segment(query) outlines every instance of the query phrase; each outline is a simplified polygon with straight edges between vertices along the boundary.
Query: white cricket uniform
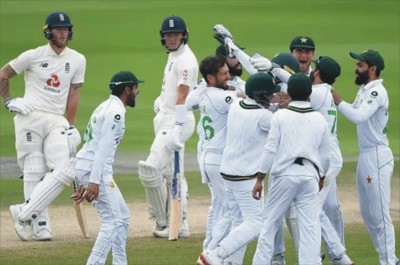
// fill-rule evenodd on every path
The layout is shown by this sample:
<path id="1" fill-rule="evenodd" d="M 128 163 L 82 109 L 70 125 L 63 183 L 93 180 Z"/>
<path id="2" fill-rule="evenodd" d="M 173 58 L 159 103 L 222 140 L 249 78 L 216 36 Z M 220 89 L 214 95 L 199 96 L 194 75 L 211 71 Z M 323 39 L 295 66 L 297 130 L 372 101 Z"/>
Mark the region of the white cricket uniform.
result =
<path id="1" fill-rule="evenodd" d="M 77 182 L 87 187 L 89 182 L 99 184 L 99 192 L 98 199 L 92 203 L 99 214 L 101 221 L 101 227 L 87 264 L 105 264 L 106 259 L 111 248 L 112 250 L 113 264 L 127 264 L 126 247 L 126 243 L 130 218 L 129 210 L 117 185 L 113 177 L 113 164 L 115 155 L 117 148 L 121 141 L 125 132 L 125 106 L 117 96 L 111 95 L 108 100 L 101 103 L 95 110 L 91 116 L 84 137 L 84 145 L 77 154 L 76 174 Z"/>
<path id="2" fill-rule="evenodd" d="M 318 184 L 319 176 L 324 176 L 329 166 L 329 151 L 330 139 L 327 122 L 321 114 L 313 110 L 309 102 L 292 101 L 287 108 L 277 111 L 271 121 L 271 127 L 261 159 L 262 163 L 259 172 L 269 172 L 270 183 L 264 209 L 263 224 L 252 265 L 269 264 L 273 256 L 275 235 L 281 225 L 281 221 L 291 203 L 295 203 L 299 215 L 298 220 L 300 236 L 299 255 L 298 264 L 321 264 L 320 252 L 321 236 L 321 229 L 319 219 L 320 211 L 318 193 Z"/>
<path id="3" fill-rule="evenodd" d="M 389 145 L 388 139 L 386 134 L 387 130 L 389 101 L 387 92 L 383 84 L 383 79 L 378 79 L 360 87 L 355 100 L 352 104 L 342 101 L 338 106 L 339 111 L 351 121 L 357 125 L 358 143 L 360 151 L 357 168 L 357 188 L 360 211 L 374 244 L 375 248 L 378 252 L 380 265 L 395 264 L 398 260 L 395 254 L 395 240 L 394 229 L 390 215 L 390 196 L 391 190 L 390 183 L 393 172 L 394 162 L 393 155 Z"/>
<path id="4" fill-rule="evenodd" d="M 58 56 L 48 44 L 21 53 L 18 57 L 8 63 L 18 75 L 24 72 L 25 88 L 24 99 L 34 106 L 34 110 L 27 115 L 17 113 L 14 118 L 17 156 L 19 165 L 24 175 L 24 196 L 27 201 L 33 190 L 46 173 L 60 166 L 69 159 L 69 150 L 68 139 L 65 131 L 70 126 L 64 115 L 71 84 L 83 83 L 86 69 L 86 60 L 84 56 L 76 51 L 67 47 Z M 51 233 L 47 208 L 45 208 L 35 220 L 35 230 L 47 229 Z"/>
<path id="5" fill-rule="evenodd" d="M 216 221 L 222 218 L 224 209 L 225 191 L 222 178 L 220 174 L 220 166 L 222 158 L 223 149 L 225 148 L 226 134 L 226 125 L 228 112 L 233 101 L 237 99 L 236 92 L 213 87 L 207 87 L 201 91 L 199 99 L 200 119 L 198 124 L 199 136 L 199 142 L 203 142 L 201 157 L 199 161 L 201 174 L 206 180 L 205 182 L 209 184 L 211 195 L 211 212 L 212 216 L 208 216 L 213 220 L 208 220 L 206 238 L 203 245 L 204 250 L 209 247 L 211 240 L 218 241 L 213 229 L 215 227 Z"/>
<path id="6" fill-rule="evenodd" d="M 223 154 L 220 171 L 224 179 L 224 183 L 226 190 L 226 200 L 228 204 L 228 211 L 226 211 L 223 218 L 233 222 L 231 229 L 226 236 L 218 245 L 224 249 L 229 257 L 224 260 L 238 264 L 242 264 L 247 244 L 251 242 L 260 233 L 262 222 L 262 204 L 261 200 L 255 200 L 252 196 L 252 190 L 256 181 L 255 176 L 256 176 L 261 162 L 260 155 L 264 148 L 270 127 L 270 123 L 273 113 L 259 105 L 253 99 L 248 98 L 234 102 L 228 114 L 227 125 L 226 145 Z M 221 229 L 226 232 L 226 228 L 223 221 L 217 223 L 216 230 Z"/>
<path id="7" fill-rule="evenodd" d="M 69 157 L 68 144 L 66 138 L 59 142 L 48 139 L 49 133 L 56 129 L 60 131 L 70 128 L 68 122 L 64 116 L 68 96 L 71 84 L 83 83 L 86 66 L 86 60 L 84 56 L 74 50 L 67 47 L 58 55 L 52 50 L 49 44 L 24 52 L 8 63 L 18 75 L 24 71 L 25 87 L 24 99 L 34 106 L 34 111 L 25 116 L 17 113 L 14 119 L 16 132 L 16 146 L 19 165 L 23 170 L 24 157 L 29 153 L 37 151 L 44 154 L 48 170 L 55 168 L 60 162 L 64 162 Z"/>
<path id="8" fill-rule="evenodd" d="M 173 153 L 166 147 L 168 134 L 173 128 L 175 124 L 175 109 L 177 98 L 177 93 L 179 85 L 185 85 L 189 87 L 189 93 L 196 86 L 198 74 L 198 65 L 196 57 L 187 44 L 181 46 L 178 50 L 169 52 L 168 56 L 168 60 L 166 65 L 164 71 L 161 93 L 159 96 L 159 110 L 153 121 L 155 133 L 155 138 L 152 144 L 149 155 L 146 160 L 146 164 L 154 168 L 159 171 L 169 174 L 172 170 Z M 188 188 L 186 179 L 184 176 L 184 147 L 179 152 L 180 157 L 181 185 L 181 199 L 183 214 L 183 218 L 186 218 L 187 197 Z M 184 141 L 190 138 L 194 131 L 195 123 L 194 116 L 192 111 L 187 111 L 187 119 L 183 126 L 182 133 L 182 137 Z M 165 221 L 157 220 L 160 224 Z"/>
<path id="9" fill-rule="evenodd" d="M 327 171 L 323 188 L 320 192 L 320 202 L 322 206 L 322 210 L 320 216 L 321 220 L 322 236 L 326 243 L 328 254 L 331 260 L 338 258 L 342 255 L 345 250 L 344 247 L 344 227 L 342 215 L 337 195 L 337 190 L 336 179 L 342 167 L 343 161 L 337 137 L 337 118 L 338 118 L 336 106 L 334 103 L 331 92 L 332 86 L 326 83 L 316 84 L 312 86 L 312 93 L 310 97 L 310 102 L 313 109 L 319 112 L 324 116 L 328 123 L 331 139 L 330 154 L 331 154 L 329 171 Z"/>

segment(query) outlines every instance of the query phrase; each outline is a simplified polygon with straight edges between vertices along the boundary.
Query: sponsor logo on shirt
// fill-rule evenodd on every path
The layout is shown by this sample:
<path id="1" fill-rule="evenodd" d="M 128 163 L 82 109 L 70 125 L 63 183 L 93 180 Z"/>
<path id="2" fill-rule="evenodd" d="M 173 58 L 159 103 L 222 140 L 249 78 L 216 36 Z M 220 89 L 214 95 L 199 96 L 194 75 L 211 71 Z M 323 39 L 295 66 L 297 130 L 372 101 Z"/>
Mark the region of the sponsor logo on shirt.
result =
<path id="1" fill-rule="evenodd" d="M 47 63 L 41 63 L 40 67 L 41 66 L 43 68 L 47 68 L 49 64 Z"/>
<path id="2" fill-rule="evenodd" d="M 47 86 L 44 86 L 44 88 L 47 92 L 48 91 L 56 93 L 60 93 L 60 89 L 57 88 L 61 85 L 61 83 L 57 74 L 52 74 L 50 78 L 46 81 Z"/>

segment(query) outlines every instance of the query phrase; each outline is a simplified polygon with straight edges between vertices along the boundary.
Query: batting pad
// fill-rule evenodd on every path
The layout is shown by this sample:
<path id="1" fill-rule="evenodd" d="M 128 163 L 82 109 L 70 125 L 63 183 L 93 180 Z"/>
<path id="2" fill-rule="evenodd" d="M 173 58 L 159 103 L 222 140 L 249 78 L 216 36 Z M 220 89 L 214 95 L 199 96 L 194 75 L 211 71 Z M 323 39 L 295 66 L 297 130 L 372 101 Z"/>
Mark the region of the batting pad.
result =
<path id="1" fill-rule="evenodd" d="M 20 212 L 19 219 L 22 221 L 26 221 L 34 219 L 40 215 L 42 211 L 50 205 L 53 201 L 63 190 L 65 186 L 60 182 L 55 179 L 52 175 L 54 173 L 47 173 L 45 177 L 35 188 L 32 193 L 28 202 L 22 206 L 22 211 Z"/>
<path id="2" fill-rule="evenodd" d="M 145 188 L 147 200 L 149 207 L 149 213 L 151 218 L 156 220 L 157 224 L 161 226 L 167 226 L 167 192 L 166 184 L 163 179 L 161 172 L 155 168 L 148 165 L 143 161 L 139 161 L 138 165 L 139 171 L 139 177 L 142 183 Z"/>

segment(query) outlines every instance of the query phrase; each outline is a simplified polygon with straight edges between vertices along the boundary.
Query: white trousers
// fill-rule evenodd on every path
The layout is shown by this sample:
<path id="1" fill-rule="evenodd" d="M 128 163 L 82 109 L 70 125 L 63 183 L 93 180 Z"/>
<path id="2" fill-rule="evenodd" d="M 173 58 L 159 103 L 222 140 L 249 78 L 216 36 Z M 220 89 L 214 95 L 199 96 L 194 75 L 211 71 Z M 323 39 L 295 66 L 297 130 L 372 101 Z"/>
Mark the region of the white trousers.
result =
<path id="1" fill-rule="evenodd" d="M 392 152 L 389 147 L 383 146 L 379 146 L 371 150 L 360 152 L 357 168 L 357 187 L 360 210 L 363 219 L 368 229 L 369 234 L 373 241 L 375 248 L 379 254 L 379 265 L 392 265 L 396 264 L 397 258 L 395 254 L 395 234 L 393 224 L 390 216 L 391 178 L 393 173 L 394 161 Z"/>
<path id="2" fill-rule="evenodd" d="M 218 245 L 227 251 L 228 258 L 224 260 L 237 264 L 242 264 L 247 245 L 259 235 L 262 224 L 262 200 L 255 200 L 252 196 L 252 190 L 257 179 L 250 179 L 252 180 L 238 181 L 223 180 L 226 188 L 226 202 L 227 200 L 229 210 L 225 212 L 224 217 L 228 219 L 240 217 L 240 219 L 233 222 L 234 224 L 228 234 Z"/>
<path id="3" fill-rule="evenodd" d="M 130 214 L 129 209 L 118 187 L 110 173 L 103 173 L 99 187 L 99 195 L 97 200 L 92 203 L 96 209 L 100 217 L 101 221 L 100 231 L 99 232 L 91 253 L 87 261 L 86 265 L 101 265 L 105 264 L 109 251 L 112 250 L 112 265 L 127 265 L 126 244 L 130 219 Z M 76 170 L 77 178 L 82 179 L 83 176 L 89 176 L 90 172 L 80 170 Z M 80 182 L 84 183 L 85 181 Z"/>
<path id="4" fill-rule="evenodd" d="M 320 210 L 318 194 L 319 187 L 318 186 L 317 176 L 313 177 L 300 175 L 306 170 L 301 168 L 303 166 L 293 165 L 298 167 L 299 176 L 270 176 L 272 179 L 266 199 L 264 210 L 263 223 L 256 250 L 253 260 L 253 265 L 261 265 L 270 264 L 274 251 L 275 234 L 281 225 L 284 216 L 291 203 L 294 202 L 298 216 L 299 233 L 300 235 L 298 259 L 299 265 L 321 265 L 320 255 L 321 235 L 321 229 L 319 219 Z"/>

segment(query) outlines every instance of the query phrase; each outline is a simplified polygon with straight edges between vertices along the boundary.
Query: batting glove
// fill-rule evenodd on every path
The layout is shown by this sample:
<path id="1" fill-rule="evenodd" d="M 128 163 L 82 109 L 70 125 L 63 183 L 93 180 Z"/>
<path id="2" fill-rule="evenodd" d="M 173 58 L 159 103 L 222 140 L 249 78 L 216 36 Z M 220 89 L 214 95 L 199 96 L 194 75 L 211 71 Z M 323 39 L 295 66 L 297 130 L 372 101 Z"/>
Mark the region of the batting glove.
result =
<path id="1" fill-rule="evenodd" d="M 168 150 L 172 152 L 176 151 L 180 151 L 183 147 L 184 145 L 184 141 L 183 141 L 181 136 L 182 134 L 183 124 L 176 124 L 173 129 L 169 132 L 167 134 L 167 141 L 166 146 Z"/>
<path id="2" fill-rule="evenodd" d="M 32 111 L 34 110 L 34 106 L 30 103 L 24 98 L 16 97 L 18 98 L 8 99 L 5 103 L 5 107 L 11 112 L 17 112 L 23 115 L 27 115 Z"/>
<path id="3" fill-rule="evenodd" d="M 67 134 L 69 147 L 70 155 L 74 155 L 76 153 L 76 149 L 79 145 L 81 142 L 81 137 L 79 131 L 73 126 L 71 126 L 66 132 Z"/>

